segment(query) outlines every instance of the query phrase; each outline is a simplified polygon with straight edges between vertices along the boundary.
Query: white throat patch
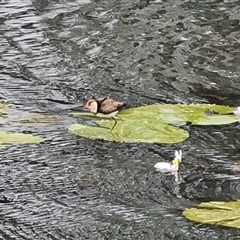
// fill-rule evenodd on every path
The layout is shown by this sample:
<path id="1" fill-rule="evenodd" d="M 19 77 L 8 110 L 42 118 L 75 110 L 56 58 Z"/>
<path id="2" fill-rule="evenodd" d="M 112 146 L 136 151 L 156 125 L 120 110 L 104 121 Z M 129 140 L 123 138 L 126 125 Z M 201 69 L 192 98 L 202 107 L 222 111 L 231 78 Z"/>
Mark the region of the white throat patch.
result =
<path id="1" fill-rule="evenodd" d="M 89 108 L 92 113 L 96 114 L 98 109 L 98 103 L 95 101 L 93 101 L 89 107 Z"/>

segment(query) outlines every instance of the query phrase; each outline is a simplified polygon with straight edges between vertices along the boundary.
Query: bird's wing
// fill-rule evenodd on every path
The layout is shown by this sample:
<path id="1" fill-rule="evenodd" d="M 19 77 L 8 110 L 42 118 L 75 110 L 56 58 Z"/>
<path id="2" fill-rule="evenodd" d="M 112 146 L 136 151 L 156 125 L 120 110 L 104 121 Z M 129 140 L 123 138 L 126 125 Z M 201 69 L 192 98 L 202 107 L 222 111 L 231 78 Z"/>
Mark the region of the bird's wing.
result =
<path id="1" fill-rule="evenodd" d="M 101 102 L 101 105 L 99 111 L 100 112 L 108 114 L 116 111 L 120 110 L 121 108 L 124 104 L 124 103 L 113 100 L 113 99 L 108 98 L 106 99 L 105 100 Z"/>
<path id="2" fill-rule="evenodd" d="M 95 99 L 97 102 L 101 103 L 108 99 L 108 96 L 104 97 Z"/>

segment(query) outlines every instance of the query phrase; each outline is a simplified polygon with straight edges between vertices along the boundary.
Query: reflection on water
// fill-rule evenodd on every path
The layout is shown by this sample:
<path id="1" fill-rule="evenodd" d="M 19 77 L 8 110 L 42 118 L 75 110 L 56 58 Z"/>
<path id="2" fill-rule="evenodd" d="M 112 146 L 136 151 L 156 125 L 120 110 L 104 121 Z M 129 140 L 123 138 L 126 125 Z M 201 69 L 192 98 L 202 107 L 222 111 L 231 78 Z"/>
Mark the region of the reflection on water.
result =
<path id="1" fill-rule="evenodd" d="M 44 138 L 46 143 L 36 146 L 13 146 L 1 149 L 0 162 L 0 180 L 1 184 L 0 207 L 4 222 L 0 224 L 1 235 L 8 239 L 167 239 L 238 239 L 239 230 L 215 228 L 194 224 L 182 217 L 181 212 L 185 207 L 193 206 L 203 200 L 234 200 L 240 198 L 239 179 L 239 169 L 236 164 L 240 160 L 239 143 L 239 124 L 209 127 L 186 127 L 191 136 L 183 143 L 176 145 L 122 144 L 76 138 L 67 132 L 67 125 L 77 120 L 68 115 L 67 109 L 77 105 L 82 105 L 86 98 L 111 94 L 114 98 L 125 101 L 131 106 L 155 103 L 216 103 L 235 106 L 240 105 L 239 58 L 239 5 L 237 1 L 194 1 L 104 1 L 21 1 L 8 0 L 0 2 L 0 98 L 8 101 L 14 105 L 14 119 L 27 119 L 36 112 L 57 113 L 62 121 L 41 128 L 8 124 L 0 125 L 1 130 L 30 131 Z M 184 182 L 179 185 L 175 183 L 172 177 L 155 172 L 153 167 L 158 161 L 170 161 L 173 151 L 182 146 L 184 166 L 180 169 Z"/>

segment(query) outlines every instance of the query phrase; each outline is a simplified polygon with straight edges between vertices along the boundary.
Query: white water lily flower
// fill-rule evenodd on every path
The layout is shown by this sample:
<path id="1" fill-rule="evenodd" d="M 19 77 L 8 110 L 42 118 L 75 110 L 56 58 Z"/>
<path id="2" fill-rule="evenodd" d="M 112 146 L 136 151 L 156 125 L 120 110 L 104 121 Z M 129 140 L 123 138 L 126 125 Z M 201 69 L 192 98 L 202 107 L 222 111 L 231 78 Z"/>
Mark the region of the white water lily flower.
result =
<path id="1" fill-rule="evenodd" d="M 240 107 L 237 107 L 233 112 L 236 116 L 240 116 Z"/>
<path id="2" fill-rule="evenodd" d="M 156 169 L 156 170 L 161 172 L 164 173 L 168 172 L 175 173 L 177 172 L 179 168 L 179 164 L 181 163 L 182 157 L 182 152 L 180 149 L 179 151 L 175 150 L 175 157 L 172 161 L 171 163 L 163 162 L 159 162 L 154 165 L 154 166 Z"/>

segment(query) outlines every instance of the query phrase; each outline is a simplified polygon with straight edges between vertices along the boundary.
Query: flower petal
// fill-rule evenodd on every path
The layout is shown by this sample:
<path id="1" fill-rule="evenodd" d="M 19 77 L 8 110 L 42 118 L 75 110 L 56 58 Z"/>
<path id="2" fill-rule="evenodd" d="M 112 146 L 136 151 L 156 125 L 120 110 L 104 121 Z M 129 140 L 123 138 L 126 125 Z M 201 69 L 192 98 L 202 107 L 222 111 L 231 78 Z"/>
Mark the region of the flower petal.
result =
<path id="1" fill-rule="evenodd" d="M 240 116 L 240 107 L 237 107 L 233 112 L 236 116 Z"/>

